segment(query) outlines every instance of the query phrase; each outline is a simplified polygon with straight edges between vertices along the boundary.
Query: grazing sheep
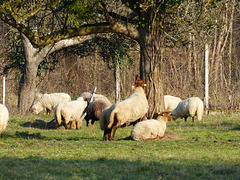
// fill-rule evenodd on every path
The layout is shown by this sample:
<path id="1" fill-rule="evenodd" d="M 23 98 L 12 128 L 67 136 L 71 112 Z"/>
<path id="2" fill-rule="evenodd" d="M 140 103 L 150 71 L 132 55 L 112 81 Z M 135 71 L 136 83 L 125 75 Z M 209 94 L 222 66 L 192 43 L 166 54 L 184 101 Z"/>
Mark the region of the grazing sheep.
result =
<path id="1" fill-rule="evenodd" d="M 86 125 L 88 126 L 90 118 L 91 119 L 91 123 L 92 125 L 95 123 L 93 122 L 99 120 L 101 112 L 102 112 L 105 107 L 107 107 L 107 103 L 105 101 L 101 100 L 97 100 L 95 101 L 89 102 L 87 109 L 87 116 L 86 114 L 85 119 L 87 123 Z"/>
<path id="2" fill-rule="evenodd" d="M 169 112 L 165 112 L 158 115 L 157 119 L 155 119 L 145 120 L 138 123 L 134 126 L 131 132 L 131 138 L 136 141 L 153 140 L 157 140 L 163 138 L 165 135 L 167 121 L 172 121 L 172 117 Z"/>
<path id="3" fill-rule="evenodd" d="M 99 94 L 94 94 L 93 99 L 93 101 L 100 100 L 102 100 L 106 102 L 107 106 L 111 105 L 112 104 L 108 99 L 106 96 Z M 93 95 L 89 92 L 84 92 L 80 94 L 80 97 L 86 98 L 86 99 L 90 100 L 90 99 L 92 96 Z"/>
<path id="4" fill-rule="evenodd" d="M 170 112 L 176 108 L 178 104 L 181 100 L 179 97 L 177 97 L 169 95 L 164 95 L 164 99 L 165 109 L 166 111 Z"/>
<path id="5" fill-rule="evenodd" d="M 53 112 L 55 107 L 61 102 L 66 102 L 71 101 L 71 97 L 68 94 L 64 93 L 54 93 L 52 94 L 46 94 L 42 95 L 41 99 L 35 104 L 32 107 L 32 112 L 38 114 L 43 111 L 46 110 L 48 115 L 50 115 L 51 112 Z"/>
<path id="6" fill-rule="evenodd" d="M 133 123 L 139 119 L 144 117 L 148 111 L 148 102 L 145 93 L 143 89 L 144 85 L 142 80 L 137 76 L 134 87 L 133 94 L 128 98 L 116 104 L 109 109 L 106 110 L 108 111 L 106 114 L 111 116 L 101 119 L 101 115 L 100 118 L 100 126 L 101 130 L 104 130 L 104 140 L 107 140 L 106 136 L 108 135 L 108 140 L 114 140 L 116 130 L 120 127 L 128 126 Z M 111 138 L 111 133 L 113 127 L 113 134 Z M 106 123 L 108 124 L 103 124 Z"/>
<path id="7" fill-rule="evenodd" d="M 203 113 L 204 109 L 204 105 L 202 100 L 198 97 L 193 97 L 186 99 L 180 102 L 176 108 L 171 112 L 174 121 L 175 120 L 179 118 L 185 118 L 185 121 L 187 121 L 187 119 L 189 116 L 192 117 L 192 121 L 194 121 L 194 116 L 197 116 L 197 120 L 200 121 L 202 120 Z"/>
<path id="8" fill-rule="evenodd" d="M 61 124 L 62 121 L 64 121 L 65 129 L 67 129 L 68 128 L 67 123 L 75 121 L 76 123 L 76 129 L 78 129 L 80 128 L 82 123 L 81 118 L 82 115 L 84 111 L 87 106 L 87 101 L 86 101 L 81 97 L 76 100 L 67 102 L 62 102 L 57 105 L 54 110 L 54 113 L 56 121 L 56 127 Z"/>
<path id="9" fill-rule="evenodd" d="M 6 128 L 8 121 L 9 117 L 9 113 L 7 108 L 2 104 L 0 104 L 0 135 L 2 131 Z"/>

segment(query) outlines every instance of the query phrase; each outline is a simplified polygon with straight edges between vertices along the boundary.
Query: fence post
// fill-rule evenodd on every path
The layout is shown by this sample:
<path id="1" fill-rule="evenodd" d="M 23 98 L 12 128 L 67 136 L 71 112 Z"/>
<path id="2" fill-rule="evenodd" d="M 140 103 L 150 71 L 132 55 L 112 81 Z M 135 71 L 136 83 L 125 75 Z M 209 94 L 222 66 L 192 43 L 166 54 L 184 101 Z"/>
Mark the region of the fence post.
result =
<path id="1" fill-rule="evenodd" d="M 3 104 L 5 107 L 5 83 L 6 79 L 7 78 L 3 77 Z"/>

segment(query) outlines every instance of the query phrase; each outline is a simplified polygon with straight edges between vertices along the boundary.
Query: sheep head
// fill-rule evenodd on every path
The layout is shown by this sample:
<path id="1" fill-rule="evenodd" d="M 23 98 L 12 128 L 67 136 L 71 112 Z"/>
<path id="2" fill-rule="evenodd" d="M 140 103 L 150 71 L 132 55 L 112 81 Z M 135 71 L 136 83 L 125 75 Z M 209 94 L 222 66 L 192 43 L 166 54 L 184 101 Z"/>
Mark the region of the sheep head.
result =
<path id="1" fill-rule="evenodd" d="M 131 89 L 135 89 L 137 87 L 147 87 L 147 85 L 145 84 L 143 84 L 143 79 L 142 81 L 138 75 L 136 76 L 135 85 L 131 87 L 133 88 Z"/>
<path id="2" fill-rule="evenodd" d="M 159 116 L 166 117 L 168 121 L 172 121 L 173 119 L 172 115 L 168 112 L 161 112 L 163 113 L 158 113 Z"/>

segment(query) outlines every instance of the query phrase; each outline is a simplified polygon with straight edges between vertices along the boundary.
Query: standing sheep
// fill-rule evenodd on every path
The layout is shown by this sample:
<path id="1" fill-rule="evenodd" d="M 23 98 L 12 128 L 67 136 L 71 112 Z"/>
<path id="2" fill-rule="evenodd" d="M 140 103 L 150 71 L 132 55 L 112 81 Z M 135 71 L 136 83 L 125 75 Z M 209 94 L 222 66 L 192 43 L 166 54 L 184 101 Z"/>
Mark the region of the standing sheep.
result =
<path id="1" fill-rule="evenodd" d="M 193 97 L 186 99 L 180 102 L 176 108 L 171 112 L 174 121 L 175 120 L 179 118 L 184 118 L 186 122 L 188 117 L 192 117 L 192 121 L 194 121 L 194 116 L 197 116 L 197 120 L 200 121 L 202 120 L 203 113 L 204 109 L 204 105 L 202 100 L 198 97 Z"/>
<path id="2" fill-rule="evenodd" d="M 9 112 L 7 108 L 2 104 L 0 104 L 0 135 L 2 131 L 5 130 L 6 127 L 8 122 L 9 116 Z"/>
<path id="3" fill-rule="evenodd" d="M 138 123 L 134 126 L 131 132 L 131 138 L 136 141 L 153 140 L 157 140 L 162 138 L 165 136 L 165 132 L 167 127 L 166 125 L 168 121 L 172 121 L 172 117 L 169 112 L 165 112 L 158 115 L 157 119 L 155 119 L 145 120 Z"/>
<path id="4" fill-rule="evenodd" d="M 91 119 L 91 123 L 93 126 L 94 122 L 94 121 L 99 120 L 101 112 L 102 112 L 105 107 L 107 107 L 107 103 L 103 100 L 97 100 L 95 101 L 89 102 L 87 109 L 87 114 L 85 118 L 85 119 L 87 123 L 86 125 L 88 126 L 89 122 L 90 118 Z"/>
<path id="5" fill-rule="evenodd" d="M 105 121 L 100 123 L 100 126 L 101 130 L 104 130 L 104 140 L 107 140 L 106 137 L 108 134 L 108 140 L 114 140 L 116 131 L 118 127 L 128 126 L 132 123 L 133 123 L 139 119 L 144 117 L 148 111 L 148 103 L 143 87 L 146 86 L 141 79 L 137 76 L 134 87 L 133 94 L 128 98 L 116 104 L 115 105 L 111 112 L 109 117 L 105 118 L 105 120 L 100 119 L 100 120 Z M 111 133 L 113 127 L 113 134 L 111 138 Z"/>
<path id="6" fill-rule="evenodd" d="M 170 112 L 175 109 L 181 100 L 179 97 L 177 97 L 169 95 L 164 95 L 164 99 L 165 109 L 166 111 Z"/>
<path id="7" fill-rule="evenodd" d="M 51 112 L 53 112 L 55 107 L 61 102 L 66 102 L 71 101 L 71 97 L 68 94 L 64 93 L 53 93 L 51 94 L 44 94 L 38 102 L 32 106 L 32 112 L 38 114 L 43 111 L 46 110 L 48 115 L 50 115 Z"/>
<path id="8" fill-rule="evenodd" d="M 107 105 L 108 106 L 112 104 L 108 99 L 106 96 L 99 94 L 94 94 L 93 99 L 93 101 L 100 100 L 106 101 L 105 102 Z M 86 99 L 90 100 L 90 99 L 92 96 L 93 95 L 89 92 L 84 92 L 80 94 L 80 97 L 86 98 Z"/>
<path id="9" fill-rule="evenodd" d="M 84 111 L 87 106 L 87 101 L 86 101 L 81 97 L 80 96 L 77 100 L 73 101 L 66 102 L 62 102 L 57 105 L 54 110 L 54 114 L 56 121 L 56 127 L 61 124 L 62 121 L 64 121 L 65 129 L 67 129 L 67 123 L 75 121 L 76 123 L 76 129 L 78 129 L 80 128 L 82 123 L 81 118 L 82 115 Z"/>

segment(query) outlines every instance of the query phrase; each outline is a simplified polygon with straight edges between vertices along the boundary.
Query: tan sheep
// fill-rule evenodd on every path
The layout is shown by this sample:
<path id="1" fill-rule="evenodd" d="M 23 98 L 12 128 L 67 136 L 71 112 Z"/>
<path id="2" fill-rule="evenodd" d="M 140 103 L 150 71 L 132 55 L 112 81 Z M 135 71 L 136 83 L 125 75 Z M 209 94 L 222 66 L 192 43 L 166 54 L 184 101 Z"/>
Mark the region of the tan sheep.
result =
<path id="1" fill-rule="evenodd" d="M 9 117 L 9 112 L 7 108 L 2 104 L 0 104 L 0 135 L 2 131 L 5 130 L 5 129 L 7 126 L 8 121 Z"/>
<path id="2" fill-rule="evenodd" d="M 108 117 L 102 122 L 100 122 L 100 126 L 103 131 L 104 129 L 104 140 L 107 140 L 107 134 L 108 136 L 108 140 L 114 140 L 115 136 L 115 131 L 116 133 L 117 128 L 127 126 L 144 117 L 148 111 L 148 103 L 143 87 L 146 86 L 141 79 L 137 76 L 134 87 L 133 94 L 128 98 L 116 104 L 114 105 L 116 106 L 110 106 L 113 108 L 111 112 L 109 117 Z M 113 127 L 113 134 L 111 137 L 111 133 Z M 104 124 L 104 122 L 107 123 L 108 124 Z M 100 120 L 101 121 L 101 117 Z"/>
<path id="3" fill-rule="evenodd" d="M 66 129 L 68 128 L 67 124 L 70 122 L 76 122 L 76 129 L 78 129 L 80 128 L 82 123 L 81 116 L 82 116 L 84 111 L 87 106 L 87 101 L 86 101 L 81 97 L 74 101 L 72 101 L 59 103 L 55 108 L 54 111 L 54 113 L 56 121 L 56 127 L 61 124 L 62 120 L 64 122 L 65 128 Z"/>
<path id="4" fill-rule="evenodd" d="M 166 125 L 168 121 L 172 121 L 172 117 L 169 112 L 165 112 L 158 115 L 157 119 L 155 119 L 145 120 L 138 123 L 134 126 L 131 132 L 131 138 L 136 141 L 153 140 L 157 140 L 162 138 L 165 136 L 165 132 L 167 127 Z"/>
<path id="5" fill-rule="evenodd" d="M 164 99 L 165 109 L 166 111 L 170 112 L 175 109 L 181 100 L 179 97 L 177 97 L 169 95 L 164 95 Z"/>
<path id="6" fill-rule="evenodd" d="M 176 108 L 171 112 L 171 114 L 173 118 L 173 120 L 175 120 L 179 118 L 184 118 L 186 122 L 187 120 L 188 117 L 192 117 L 192 121 L 194 121 L 194 117 L 196 116 L 198 121 L 201 121 L 203 116 L 204 106 L 203 101 L 198 97 L 192 97 L 187 99 L 186 99 L 180 102 Z"/>

